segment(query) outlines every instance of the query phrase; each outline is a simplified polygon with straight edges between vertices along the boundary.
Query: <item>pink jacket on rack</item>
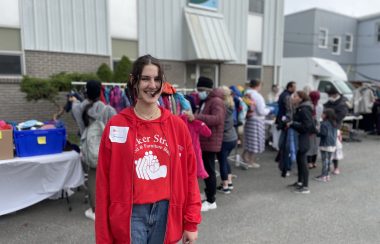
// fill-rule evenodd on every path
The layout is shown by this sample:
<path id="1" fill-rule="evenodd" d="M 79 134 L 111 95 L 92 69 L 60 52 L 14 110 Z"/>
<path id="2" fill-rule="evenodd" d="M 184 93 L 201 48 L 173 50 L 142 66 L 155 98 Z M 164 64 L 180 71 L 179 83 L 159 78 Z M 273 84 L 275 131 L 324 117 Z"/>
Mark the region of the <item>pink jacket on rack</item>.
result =
<path id="1" fill-rule="evenodd" d="M 208 177 L 209 176 L 205 169 L 203 164 L 201 147 L 200 146 L 199 135 L 201 135 L 204 137 L 210 137 L 212 133 L 211 131 L 205 123 L 199 120 L 194 120 L 191 122 L 189 122 L 186 115 L 181 115 L 182 120 L 184 120 L 189 130 L 192 139 L 194 150 L 196 155 L 197 163 L 197 177 L 200 178 L 204 179 Z"/>

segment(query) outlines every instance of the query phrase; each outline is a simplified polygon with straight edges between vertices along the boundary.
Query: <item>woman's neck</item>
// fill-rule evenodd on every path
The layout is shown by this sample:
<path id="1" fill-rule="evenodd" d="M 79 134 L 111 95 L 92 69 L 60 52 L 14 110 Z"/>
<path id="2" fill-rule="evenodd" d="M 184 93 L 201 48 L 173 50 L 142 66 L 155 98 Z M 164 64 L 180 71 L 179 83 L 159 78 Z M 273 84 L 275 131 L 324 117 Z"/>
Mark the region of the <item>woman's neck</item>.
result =
<path id="1" fill-rule="evenodd" d="M 157 105 L 158 104 L 145 104 L 137 102 L 134 108 L 136 115 L 142 119 L 147 120 L 152 120 L 157 118 L 161 116 L 161 111 Z"/>

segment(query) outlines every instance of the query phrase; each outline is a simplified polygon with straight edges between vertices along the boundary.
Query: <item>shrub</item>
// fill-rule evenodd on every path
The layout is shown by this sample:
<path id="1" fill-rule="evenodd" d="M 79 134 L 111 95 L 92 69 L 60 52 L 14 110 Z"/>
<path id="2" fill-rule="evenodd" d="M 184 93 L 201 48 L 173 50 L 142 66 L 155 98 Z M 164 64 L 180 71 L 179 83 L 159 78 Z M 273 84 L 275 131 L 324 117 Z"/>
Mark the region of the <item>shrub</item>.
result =
<path id="1" fill-rule="evenodd" d="M 112 79 L 113 74 L 111 69 L 110 68 L 107 64 L 103 63 L 104 64 L 100 65 L 97 71 L 97 75 L 101 81 L 106 82 L 110 82 Z"/>
<path id="2" fill-rule="evenodd" d="M 128 57 L 124 56 L 123 56 L 120 61 L 117 65 L 114 71 L 113 81 L 116 82 L 121 83 L 125 83 L 129 80 L 129 76 L 131 72 L 132 68 L 132 63 Z"/>

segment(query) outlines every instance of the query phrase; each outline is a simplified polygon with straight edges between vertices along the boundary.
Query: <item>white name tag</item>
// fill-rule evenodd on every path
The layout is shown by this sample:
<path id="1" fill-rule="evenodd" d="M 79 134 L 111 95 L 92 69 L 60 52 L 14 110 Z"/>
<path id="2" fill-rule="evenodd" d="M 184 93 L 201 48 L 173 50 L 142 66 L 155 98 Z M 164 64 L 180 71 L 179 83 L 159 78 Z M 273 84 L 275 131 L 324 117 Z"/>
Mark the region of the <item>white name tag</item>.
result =
<path id="1" fill-rule="evenodd" d="M 109 138 L 111 141 L 112 142 L 121 143 L 125 143 L 126 142 L 129 129 L 129 127 L 128 127 L 110 126 L 109 137 Z"/>

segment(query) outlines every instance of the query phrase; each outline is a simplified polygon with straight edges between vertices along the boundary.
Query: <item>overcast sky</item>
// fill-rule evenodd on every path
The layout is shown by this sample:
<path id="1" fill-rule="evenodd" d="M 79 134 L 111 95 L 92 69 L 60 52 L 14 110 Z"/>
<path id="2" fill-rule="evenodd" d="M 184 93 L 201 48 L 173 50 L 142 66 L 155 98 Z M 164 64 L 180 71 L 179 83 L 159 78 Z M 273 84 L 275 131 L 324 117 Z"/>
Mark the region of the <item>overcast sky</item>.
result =
<path id="1" fill-rule="evenodd" d="M 288 14 L 316 7 L 336 12 L 355 17 L 359 17 L 375 13 L 380 13 L 380 0 L 285 0 L 285 14 Z"/>

